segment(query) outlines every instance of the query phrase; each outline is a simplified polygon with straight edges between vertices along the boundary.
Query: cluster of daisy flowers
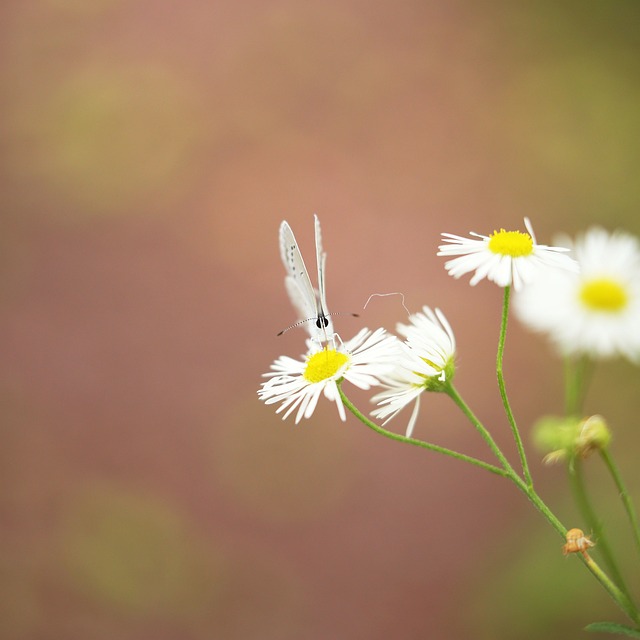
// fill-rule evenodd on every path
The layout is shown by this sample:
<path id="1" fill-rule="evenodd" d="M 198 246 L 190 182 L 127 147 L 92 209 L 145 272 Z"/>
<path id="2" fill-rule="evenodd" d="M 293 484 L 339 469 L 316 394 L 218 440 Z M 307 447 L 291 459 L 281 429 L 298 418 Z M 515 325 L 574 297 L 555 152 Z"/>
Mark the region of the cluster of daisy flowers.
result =
<path id="1" fill-rule="evenodd" d="M 437 255 L 449 258 L 444 267 L 455 278 L 472 273 L 470 284 L 474 285 L 485 278 L 501 287 L 512 287 L 516 294 L 514 303 L 518 319 L 536 331 L 545 332 L 564 355 L 582 355 L 598 358 L 621 355 L 640 362 L 640 245 L 634 237 L 621 232 L 611 233 L 599 228 L 591 229 L 577 239 L 573 246 L 559 247 L 538 244 L 530 222 L 525 218 L 525 232 L 500 230 L 486 236 L 472 233 L 470 238 L 444 233 Z M 417 419 L 421 394 L 425 391 L 445 391 L 454 377 L 456 341 L 453 332 L 443 312 L 426 306 L 420 312 L 409 316 L 407 324 L 397 324 L 398 338 L 381 329 L 372 332 L 364 328 L 351 340 L 342 342 L 335 334 L 324 340 L 307 340 L 307 351 L 299 360 L 283 356 L 274 362 L 258 394 L 266 404 L 279 404 L 277 411 L 286 418 L 295 412 L 295 423 L 312 415 L 321 395 L 336 403 L 341 420 L 345 420 L 345 411 L 337 386 L 343 379 L 366 391 L 374 386 L 382 389 L 372 399 L 377 406 L 371 415 L 385 424 L 409 405 L 414 404 L 406 429 L 407 437 L 411 436 Z"/>

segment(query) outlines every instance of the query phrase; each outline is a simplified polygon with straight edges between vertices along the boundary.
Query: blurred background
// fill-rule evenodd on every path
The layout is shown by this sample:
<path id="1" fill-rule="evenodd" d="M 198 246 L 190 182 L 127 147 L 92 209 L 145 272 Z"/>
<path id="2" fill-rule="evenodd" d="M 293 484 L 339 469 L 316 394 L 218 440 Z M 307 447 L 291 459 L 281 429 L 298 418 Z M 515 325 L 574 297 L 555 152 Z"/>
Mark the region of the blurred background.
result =
<path id="1" fill-rule="evenodd" d="M 307 260 L 313 266 L 313 212 L 322 220 L 330 307 L 344 340 L 364 326 L 391 328 L 407 317 L 398 297 L 367 299 L 374 292 L 402 291 L 412 313 L 426 303 L 444 310 L 459 340 L 458 389 L 512 457 L 514 452 L 493 376 L 502 291 L 449 278 L 436 254 L 440 233 L 521 229 L 528 215 L 542 244 L 559 231 L 573 234 L 595 223 L 640 234 L 640 5 L 637 0 L 568 2 L 331 0 L 325 2 L 202 0 L 5 0 L 0 7 L 1 138 L 0 297 L 0 634 L 3 639 L 240 640 L 579 638 L 589 621 L 624 618 L 576 559 L 561 557 L 561 540 L 509 483 L 463 464 L 382 439 L 351 418 L 341 424 L 333 407 L 321 403 L 311 420 L 296 426 L 256 400 L 261 376 L 281 353 L 296 356 L 304 350 L 302 328 L 275 335 L 297 319 L 285 294 L 276 236 L 281 219 L 290 221 Z M 545 342 L 512 321 L 504 370 L 514 409 L 526 436 L 539 414 L 562 411 L 561 367 Z M 599 367 L 587 408 L 606 415 L 615 431 L 614 452 L 630 489 L 639 497 L 638 369 L 618 360 Z M 491 460 L 474 431 L 444 397 L 425 397 L 415 436 Z M 634 552 L 612 484 L 596 459 L 586 469 L 596 502 L 623 555 Z M 532 451 L 533 469 L 540 492 L 567 525 L 579 526 L 562 467 L 542 467 Z M 408 414 L 391 425 L 403 432 Z M 367 395 L 352 395 L 368 411 Z"/>

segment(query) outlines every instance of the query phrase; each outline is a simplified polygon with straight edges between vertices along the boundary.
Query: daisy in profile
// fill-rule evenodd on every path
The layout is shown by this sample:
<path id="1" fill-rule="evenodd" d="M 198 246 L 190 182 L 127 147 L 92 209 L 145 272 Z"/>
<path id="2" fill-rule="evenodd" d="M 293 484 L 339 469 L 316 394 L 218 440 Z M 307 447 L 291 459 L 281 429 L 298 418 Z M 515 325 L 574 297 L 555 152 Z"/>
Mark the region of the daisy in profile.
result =
<path id="1" fill-rule="evenodd" d="M 442 234 L 443 241 L 448 244 L 439 245 L 438 256 L 458 256 L 446 262 L 445 267 L 450 275 L 456 278 L 474 271 L 470 284 L 475 285 L 485 277 L 501 287 L 513 286 L 515 290 L 521 289 L 523 285 L 531 281 L 538 267 L 543 265 L 565 269 L 576 272 L 578 267 L 573 259 L 563 253 L 570 249 L 537 244 L 529 218 L 524 218 L 526 232 L 501 230 L 495 231 L 488 237 L 472 232 L 477 239 L 471 239 L 447 233 Z"/>
<path id="2" fill-rule="evenodd" d="M 405 337 L 406 341 L 400 345 L 401 351 L 394 371 L 381 379 L 385 390 L 373 397 L 372 401 L 380 406 L 371 413 L 374 417 L 384 420 L 383 425 L 393 418 L 406 406 L 415 400 L 414 408 L 406 430 L 407 437 L 411 436 L 417 419 L 421 394 L 425 391 L 442 391 L 452 378 L 454 373 L 455 339 L 453 332 L 443 313 L 438 309 L 434 311 L 425 305 L 422 311 L 410 316 L 408 325 L 398 323 L 397 332 Z"/>
<path id="3" fill-rule="evenodd" d="M 343 378 L 359 388 L 366 390 L 373 386 L 378 385 L 380 376 L 391 371 L 398 354 L 398 340 L 383 329 L 372 332 L 364 328 L 355 337 L 345 343 L 340 342 L 335 348 L 326 347 L 322 348 L 316 341 L 307 340 L 308 352 L 300 361 L 283 355 L 271 365 L 272 372 L 264 375 L 270 379 L 263 383 L 258 393 L 261 400 L 268 404 L 280 403 L 276 413 L 284 412 L 283 420 L 296 411 L 295 424 L 299 423 L 301 419 L 311 417 L 321 395 L 336 404 L 341 420 L 346 419 L 344 406 L 338 391 L 337 381 Z"/>
<path id="4" fill-rule="evenodd" d="M 547 333 L 564 355 L 586 355 L 594 359 L 607 358 L 620 355 L 640 363 L 640 244 L 636 238 L 623 232 L 610 233 L 597 226 L 576 239 L 574 254 L 580 267 L 580 274 L 547 270 L 529 286 L 514 298 L 515 312 L 523 323 L 533 329 Z"/>

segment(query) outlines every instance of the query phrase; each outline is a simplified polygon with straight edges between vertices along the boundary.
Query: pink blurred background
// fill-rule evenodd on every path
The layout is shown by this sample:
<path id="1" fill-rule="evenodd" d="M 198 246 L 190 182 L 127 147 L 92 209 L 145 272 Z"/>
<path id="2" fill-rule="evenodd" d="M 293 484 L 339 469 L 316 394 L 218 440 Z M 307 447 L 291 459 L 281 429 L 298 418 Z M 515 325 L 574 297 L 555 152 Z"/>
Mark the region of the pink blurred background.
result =
<path id="1" fill-rule="evenodd" d="M 0 637 L 8 639 L 241 640 L 579 638 L 587 622 L 622 618 L 576 560 L 560 556 L 561 540 L 508 483 L 471 467 L 382 439 L 352 419 L 339 423 L 334 407 L 322 405 L 305 425 L 284 422 L 255 397 L 262 375 L 277 356 L 302 353 L 304 331 L 275 334 L 296 319 L 285 294 L 277 244 L 278 224 L 288 218 L 309 261 L 313 262 L 313 212 L 323 221 L 330 309 L 362 315 L 336 317 L 337 329 L 346 340 L 363 325 L 393 327 L 406 317 L 398 297 L 376 298 L 363 310 L 370 293 L 402 291 L 412 312 L 427 304 L 444 310 L 460 343 L 457 387 L 511 455 L 513 451 L 493 375 L 502 292 L 484 282 L 475 288 L 448 278 L 436 253 L 439 234 L 521 227 L 526 214 L 544 244 L 558 231 L 573 233 L 595 223 L 640 233 L 640 75 L 639 6 L 638 2 L 430 2 L 163 0 L 7 0 L 0 6 L 2 185 L 0 244 Z M 561 370 L 551 348 L 511 323 L 505 368 L 514 409 L 525 432 L 540 413 L 562 411 Z M 588 408 L 608 416 L 615 430 L 615 452 L 628 484 L 640 495 L 637 455 L 638 369 L 617 361 L 599 369 Z M 477 435 L 445 398 L 426 397 L 416 436 L 489 459 Z M 562 468 L 541 467 L 532 453 L 539 490 L 568 525 L 577 523 Z M 589 469 L 591 486 L 612 531 L 624 530 L 623 518 L 608 480 L 596 462 Z M 368 396 L 353 394 L 365 410 Z M 406 415 L 393 425 L 402 432 Z"/>

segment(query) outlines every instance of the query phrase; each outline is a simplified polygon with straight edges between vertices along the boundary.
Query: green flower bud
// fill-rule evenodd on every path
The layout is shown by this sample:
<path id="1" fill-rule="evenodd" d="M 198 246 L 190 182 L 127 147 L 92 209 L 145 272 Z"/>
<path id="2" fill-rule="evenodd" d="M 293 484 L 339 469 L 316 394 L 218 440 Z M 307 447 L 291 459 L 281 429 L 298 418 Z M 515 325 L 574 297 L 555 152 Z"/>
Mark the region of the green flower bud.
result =
<path id="1" fill-rule="evenodd" d="M 609 447 L 612 437 L 610 430 L 604 418 L 599 415 L 595 415 L 581 421 L 578 435 L 576 439 L 575 446 L 576 453 L 582 457 L 586 457 L 596 450 L 603 450 Z"/>
<path id="2" fill-rule="evenodd" d="M 553 463 L 578 456 L 586 459 L 593 451 L 607 449 L 611 440 L 611 433 L 605 421 L 601 416 L 596 415 L 583 419 L 568 417 L 546 416 L 538 420 L 534 426 L 533 435 L 534 443 L 542 452 L 546 452 L 544 463 Z"/>
<path id="3" fill-rule="evenodd" d="M 533 438 L 535 446 L 543 452 L 548 453 L 559 452 L 564 452 L 564 455 L 573 448 L 574 443 L 577 436 L 580 420 L 572 417 L 544 416 L 535 423 L 533 431 Z"/>

